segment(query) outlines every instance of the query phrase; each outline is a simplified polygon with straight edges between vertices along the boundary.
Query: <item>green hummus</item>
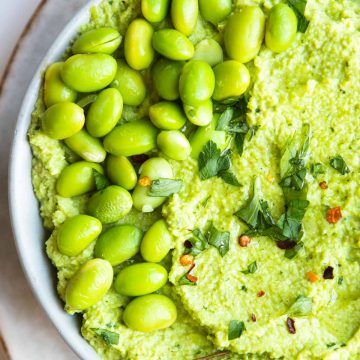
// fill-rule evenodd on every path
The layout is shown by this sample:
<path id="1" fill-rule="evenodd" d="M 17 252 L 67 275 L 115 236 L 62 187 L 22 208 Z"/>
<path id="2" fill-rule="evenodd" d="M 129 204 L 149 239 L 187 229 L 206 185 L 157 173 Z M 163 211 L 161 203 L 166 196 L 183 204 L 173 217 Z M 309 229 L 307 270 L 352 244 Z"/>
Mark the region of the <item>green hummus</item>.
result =
<path id="1" fill-rule="evenodd" d="M 176 177 L 184 180 L 185 188 L 168 200 L 161 212 L 175 238 L 175 248 L 164 264 L 170 270 L 170 283 L 161 290 L 176 302 L 179 319 L 169 328 L 151 333 L 141 333 L 128 329 L 122 322 L 122 313 L 129 299 L 111 289 L 101 301 L 83 313 L 82 333 L 103 359 L 195 359 L 224 350 L 230 351 L 225 358 L 232 359 L 360 359 L 360 354 L 360 119 L 360 3 L 349 0 L 308 0 L 305 14 L 310 23 L 305 34 L 298 33 L 296 40 L 286 52 L 276 54 L 263 47 L 251 68 L 252 84 L 249 96 L 247 119 L 250 125 L 260 126 L 252 141 L 246 143 L 242 156 L 232 153 L 233 170 L 243 187 L 234 187 L 215 177 L 201 182 L 196 161 L 191 159 L 181 162 L 171 161 Z M 307 175 L 309 205 L 303 221 L 304 235 L 302 239 L 304 246 L 294 258 L 288 260 L 272 239 L 264 236 L 253 238 L 250 246 L 243 248 L 238 245 L 238 237 L 248 227 L 233 214 L 251 198 L 254 177 L 259 175 L 264 198 L 268 201 L 272 213 L 277 220 L 284 210 L 284 197 L 280 184 L 279 158 L 289 139 L 305 123 L 311 124 L 312 134 L 309 151 L 309 164 L 320 163 L 325 164 L 326 172 L 317 176 Z M 61 142 L 49 138 L 39 129 L 44 107 L 41 95 L 35 109 L 29 135 L 33 153 L 33 181 L 45 227 L 54 231 L 46 244 L 47 253 L 58 270 L 58 292 L 63 300 L 67 281 L 85 261 L 93 257 L 93 244 L 77 257 L 68 257 L 59 253 L 56 244 L 56 228 L 68 218 L 84 211 L 87 196 L 67 199 L 56 195 L 55 182 L 61 171 L 74 157 Z M 197 286 L 178 285 L 178 280 L 184 273 L 184 267 L 178 262 L 191 229 L 204 229 L 209 222 L 222 231 L 230 231 L 230 249 L 224 257 L 212 246 L 196 257 L 196 267 L 191 273 L 198 278 Z M 82 30 L 103 26 L 117 27 L 123 35 L 130 21 L 140 14 L 139 1 L 106 1 L 91 10 L 91 21 Z M 286 325 L 287 311 L 300 294 L 312 298 L 313 312 L 307 316 L 293 316 L 296 326 L 296 334 L 290 334 Z M 122 222 L 136 224 L 146 230 L 162 215 L 157 212 L 146 215 L 133 210 Z M 126 107 L 121 121 L 130 121 L 144 117 L 151 103 L 158 99 L 152 93 L 140 108 Z M 200 19 L 195 32 L 190 38 L 195 44 L 205 38 L 217 36 L 214 30 Z M 241 337 L 228 341 L 228 326 L 231 319 L 244 321 L 246 328 Z M 341 154 L 351 171 L 343 176 L 329 165 L 329 160 Z M 118 345 L 108 344 L 94 329 L 104 329 L 119 334 Z M 343 218 L 334 225 L 326 220 L 327 208 L 341 207 Z M 237 1 L 235 5 L 262 3 L 265 11 L 279 1 Z M 333 267 L 334 280 L 322 279 L 325 268 Z M 250 275 L 242 272 L 255 260 L 258 270 Z M 317 282 L 310 282 L 306 275 L 310 271 L 321 276 Z M 329 189 L 323 190 L 318 186 L 325 180 Z"/>

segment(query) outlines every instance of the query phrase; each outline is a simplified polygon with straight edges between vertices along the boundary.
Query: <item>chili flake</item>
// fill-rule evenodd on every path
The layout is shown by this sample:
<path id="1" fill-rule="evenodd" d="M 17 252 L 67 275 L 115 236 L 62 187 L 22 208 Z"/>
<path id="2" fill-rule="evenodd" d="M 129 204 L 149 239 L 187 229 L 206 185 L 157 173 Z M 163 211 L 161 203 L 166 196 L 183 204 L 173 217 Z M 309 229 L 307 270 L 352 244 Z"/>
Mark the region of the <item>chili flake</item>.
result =
<path id="1" fill-rule="evenodd" d="M 318 281 L 319 280 L 319 276 L 311 271 L 310 271 L 306 273 L 308 280 L 313 283 Z"/>
<path id="2" fill-rule="evenodd" d="M 281 241 L 277 241 L 276 244 L 277 247 L 283 250 L 288 250 L 294 248 L 296 245 L 296 241 L 290 240 L 279 240 Z"/>
<path id="3" fill-rule="evenodd" d="M 326 181 L 323 181 L 319 183 L 320 188 L 324 190 L 328 189 L 328 185 Z"/>
<path id="4" fill-rule="evenodd" d="M 327 220 L 329 223 L 333 223 L 333 224 L 338 222 L 342 217 L 341 207 L 339 206 L 338 206 L 334 208 L 330 208 L 327 213 Z"/>
<path id="5" fill-rule="evenodd" d="M 190 274 L 186 274 L 186 278 L 193 283 L 197 283 L 198 279 L 199 278 Z"/>
<path id="6" fill-rule="evenodd" d="M 190 248 L 192 248 L 192 243 L 188 240 L 187 239 L 184 243 L 184 246 L 189 249 Z"/>
<path id="7" fill-rule="evenodd" d="M 256 316 L 253 312 L 251 315 L 251 320 L 254 322 L 258 321 L 257 320 Z"/>
<path id="8" fill-rule="evenodd" d="M 194 256 L 189 254 L 186 254 L 181 256 L 179 262 L 180 260 L 181 265 L 185 266 L 188 265 L 192 265 L 194 262 Z"/>
<path id="9" fill-rule="evenodd" d="M 131 160 L 136 163 L 139 164 L 141 164 L 145 162 L 145 161 L 149 159 L 149 156 L 145 154 L 141 154 L 139 155 L 135 155 L 131 157 Z"/>
<path id="10" fill-rule="evenodd" d="M 139 180 L 139 185 L 143 187 L 150 186 L 152 182 L 150 178 L 147 176 L 145 176 L 140 179 Z"/>
<path id="11" fill-rule="evenodd" d="M 325 279 L 334 279 L 334 275 L 333 272 L 334 268 L 330 266 L 329 266 L 324 270 L 323 277 Z"/>
<path id="12" fill-rule="evenodd" d="M 259 298 L 264 296 L 265 295 L 265 291 L 262 290 L 257 293 L 257 297 L 259 297 Z"/>
<path id="13" fill-rule="evenodd" d="M 242 247 L 246 247 L 251 243 L 251 239 L 250 237 L 245 235 L 241 235 L 238 240 L 240 246 Z"/>
<path id="14" fill-rule="evenodd" d="M 295 322 L 292 318 L 288 317 L 286 321 L 287 325 L 287 326 L 289 333 L 294 334 L 296 333 Z"/>

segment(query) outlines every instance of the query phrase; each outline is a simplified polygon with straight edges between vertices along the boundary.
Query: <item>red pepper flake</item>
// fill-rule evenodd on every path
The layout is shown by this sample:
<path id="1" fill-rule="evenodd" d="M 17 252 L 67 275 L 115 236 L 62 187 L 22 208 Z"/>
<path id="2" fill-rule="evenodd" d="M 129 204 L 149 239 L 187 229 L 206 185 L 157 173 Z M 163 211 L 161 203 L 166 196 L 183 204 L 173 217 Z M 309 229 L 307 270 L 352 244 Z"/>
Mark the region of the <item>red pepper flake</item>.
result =
<path id="1" fill-rule="evenodd" d="M 257 293 L 257 297 L 259 297 L 259 298 L 264 296 L 265 295 L 265 291 L 262 290 Z"/>
<path id="2" fill-rule="evenodd" d="M 194 256 L 189 254 L 184 254 L 186 255 L 182 255 L 179 260 L 181 264 L 181 265 L 185 266 L 188 265 L 192 265 L 194 262 Z"/>
<path id="3" fill-rule="evenodd" d="M 334 275 L 333 272 L 334 268 L 330 266 L 329 266 L 324 270 L 323 277 L 325 279 L 334 279 Z"/>
<path id="4" fill-rule="evenodd" d="M 319 183 L 320 188 L 324 190 L 328 189 L 328 185 L 326 181 L 323 181 Z"/>
<path id="5" fill-rule="evenodd" d="M 286 250 L 294 248 L 296 245 L 296 241 L 288 240 L 279 240 L 281 241 L 277 241 L 276 244 L 277 247 L 283 250 Z"/>
<path id="6" fill-rule="evenodd" d="M 329 223 L 333 223 L 333 224 L 338 222 L 342 217 L 341 207 L 339 206 L 338 206 L 334 208 L 330 208 L 327 213 L 327 220 Z"/>
<path id="7" fill-rule="evenodd" d="M 310 271 L 306 273 L 306 275 L 309 281 L 313 283 L 317 282 L 319 280 L 319 276 L 313 272 L 311 271 Z"/>
<path id="8" fill-rule="evenodd" d="M 254 322 L 258 321 L 257 320 L 256 316 L 253 312 L 251 315 L 251 320 Z"/>
<path id="9" fill-rule="evenodd" d="M 288 317 L 286 321 L 288 330 L 290 334 L 294 334 L 296 333 L 295 322 L 292 318 Z"/>
<path id="10" fill-rule="evenodd" d="M 145 162 L 145 161 L 149 159 L 149 156 L 145 154 L 141 154 L 139 155 L 135 155 L 131 157 L 131 159 L 134 163 L 141 164 Z"/>
<path id="11" fill-rule="evenodd" d="M 240 246 L 242 247 L 246 247 L 251 243 L 251 239 L 250 237 L 245 235 L 241 235 L 238 240 Z"/>
<path id="12" fill-rule="evenodd" d="M 188 273 L 187 275 L 186 273 L 186 278 L 193 283 L 196 283 L 198 281 L 198 277 L 192 275 Z"/>

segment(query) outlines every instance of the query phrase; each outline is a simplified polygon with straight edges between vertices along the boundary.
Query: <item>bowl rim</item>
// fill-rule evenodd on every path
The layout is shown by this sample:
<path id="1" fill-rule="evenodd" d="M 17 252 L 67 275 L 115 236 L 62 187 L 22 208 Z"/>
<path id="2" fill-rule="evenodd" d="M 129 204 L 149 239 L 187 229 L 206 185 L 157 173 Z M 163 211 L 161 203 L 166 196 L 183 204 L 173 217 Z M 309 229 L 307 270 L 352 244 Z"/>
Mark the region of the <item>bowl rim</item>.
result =
<path id="1" fill-rule="evenodd" d="M 42 84 L 44 71 L 49 64 L 59 60 L 78 33 L 81 26 L 90 21 L 90 9 L 100 4 L 105 0 L 91 0 L 81 7 L 58 35 L 42 59 L 25 93 L 16 122 L 11 145 L 8 169 L 8 197 L 10 221 L 18 257 L 25 277 L 36 299 L 53 325 L 66 343 L 79 358 L 90 360 L 100 359 L 98 355 L 88 342 L 81 336 L 80 327 L 76 329 L 78 337 L 74 337 L 63 330 L 70 325 L 65 323 L 66 318 L 68 322 L 71 316 L 64 311 L 62 306 L 63 316 L 59 317 L 59 314 L 54 312 L 59 305 L 60 300 L 57 293 L 55 282 L 50 290 L 54 292 L 53 303 L 50 309 L 47 296 L 43 294 L 35 276 L 36 272 L 29 258 L 31 254 L 27 254 L 28 240 L 20 230 L 22 226 L 23 216 L 21 216 L 24 209 L 17 206 L 23 204 L 17 192 L 18 187 L 23 185 L 19 182 L 19 169 L 26 170 L 22 159 L 24 154 L 30 158 L 27 171 L 32 168 L 31 162 L 33 157 L 31 147 L 28 138 L 28 132 L 32 118 L 32 113 L 39 95 L 39 91 Z M 29 177 L 32 193 L 28 195 L 35 200 L 36 206 L 32 210 L 36 212 L 37 219 L 44 232 L 43 221 L 40 215 L 38 203 L 32 185 L 32 175 L 30 171 Z M 48 273 L 51 274 L 51 267 L 56 270 L 44 250 L 41 254 L 47 263 Z M 45 245 L 41 237 L 42 251 Z M 18 161 L 22 163 L 20 169 Z"/>

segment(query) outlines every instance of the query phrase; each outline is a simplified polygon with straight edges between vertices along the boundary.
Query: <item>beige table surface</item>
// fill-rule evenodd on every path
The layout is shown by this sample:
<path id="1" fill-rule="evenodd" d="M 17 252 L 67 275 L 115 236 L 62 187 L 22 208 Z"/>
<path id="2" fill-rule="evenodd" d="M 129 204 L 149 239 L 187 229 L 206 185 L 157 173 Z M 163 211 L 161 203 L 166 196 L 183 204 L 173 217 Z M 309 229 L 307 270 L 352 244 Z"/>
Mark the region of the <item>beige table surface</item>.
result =
<path id="1" fill-rule="evenodd" d="M 7 77 L 2 83 L 0 95 L 0 245 L 0 359 L 29 360 L 47 359 L 56 360 L 72 360 L 77 358 L 64 342 L 45 315 L 32 294 L 20 266 L 13 239 L 9 219 L 7 197 L 7 170 L 12 134 L 23 96 L 37 66 L 47 50 L 59 32 L 79 8 L 87 2 L 84 0 L 0 0 L 0 76 Z M 37 7 L 37 13 L 19 44 L 17 52 L 13 57 L 11 67 L 5 67 L 20 34 Z"/>

